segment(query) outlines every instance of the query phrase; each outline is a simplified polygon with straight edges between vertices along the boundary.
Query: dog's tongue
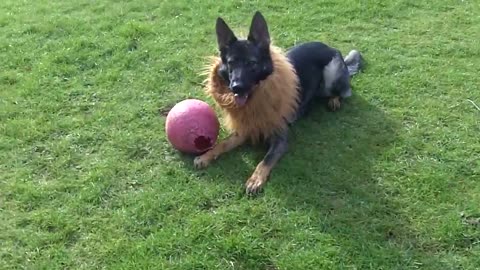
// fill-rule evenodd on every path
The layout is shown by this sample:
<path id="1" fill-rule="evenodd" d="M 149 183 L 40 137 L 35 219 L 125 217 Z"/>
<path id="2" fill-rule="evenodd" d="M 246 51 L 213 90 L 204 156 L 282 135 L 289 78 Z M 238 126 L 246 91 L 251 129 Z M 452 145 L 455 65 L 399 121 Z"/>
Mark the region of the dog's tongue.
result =
<path id="1" fill-rule="evenodd" d="M 246 104 L 248 97 L 248 95 L 241 95 L 235 94 L 234 97 L 235 97 L 235 101 L 238 106 L 244 106 Z"/>

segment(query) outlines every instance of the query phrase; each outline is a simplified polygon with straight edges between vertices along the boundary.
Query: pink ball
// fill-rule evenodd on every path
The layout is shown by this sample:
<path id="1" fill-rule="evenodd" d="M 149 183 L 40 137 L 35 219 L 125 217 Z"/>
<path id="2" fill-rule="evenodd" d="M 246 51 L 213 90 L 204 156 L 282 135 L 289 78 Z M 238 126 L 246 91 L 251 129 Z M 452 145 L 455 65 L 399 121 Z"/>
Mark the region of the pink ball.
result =
<path id="1" fill-rule="evenodd" d="M 215 112 L 208 104 L 200 100 L 194 99 L 187 99 L 176 104 L 169 112 L 166 119 L 166 130 L 167 138 L 174 148 L 184 153 L 197 154 L 205 152 L 215 145 L 218 137 L 220 125 Z"/>

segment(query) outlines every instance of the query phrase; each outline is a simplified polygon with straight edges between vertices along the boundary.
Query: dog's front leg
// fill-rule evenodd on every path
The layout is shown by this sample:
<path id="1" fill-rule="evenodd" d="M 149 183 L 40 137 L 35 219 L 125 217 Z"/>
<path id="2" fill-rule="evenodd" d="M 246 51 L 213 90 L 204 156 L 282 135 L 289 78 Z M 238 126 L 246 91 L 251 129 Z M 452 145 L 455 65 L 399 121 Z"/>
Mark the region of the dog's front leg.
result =
<path id="1" fill-rule="evenodd" d="M 247 180 L 246 185 L 246 194 L 254 194 L 260 191 L 267 180 L 269 176 L 271 171 L 280 159 L 286 152 L 288 148 L 287 131 L 273 137 L 269 141 L 269 148 L 267 153 L 261 162 L 257 166 L 251 177 Z"/>
<path id="2" fill-rule="evenodd" d="M 238 134 L 238 133 L 234 133 L 224 140 L 216 144 L 213 148 L 202 155 L 195 158 L 194 161 L 194 166 L 198 169 L 207 167 L 211 162 L 211 161 L 216 159 L 222 154 L 228 152 L 244 143 L 246 139 L 245 137 Z"/>

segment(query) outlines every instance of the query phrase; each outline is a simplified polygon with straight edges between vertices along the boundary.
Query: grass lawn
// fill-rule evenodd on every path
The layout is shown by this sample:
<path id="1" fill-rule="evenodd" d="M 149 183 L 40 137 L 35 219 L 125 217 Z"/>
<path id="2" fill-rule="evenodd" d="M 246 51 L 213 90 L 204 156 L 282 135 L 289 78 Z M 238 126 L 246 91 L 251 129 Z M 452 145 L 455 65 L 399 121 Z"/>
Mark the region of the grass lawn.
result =
<path id="1" fill-rule="evenodd" d="M 104 0 L 26 1 L 2 0 L 0 4 L 0 269 L 393 269 L 479 269 L 480 263 L 480 198 L 480 110 L 473 105 L 480 105 L 480 3 L 474 0 L 398 1 L 321 0 L 316 2 L 279 0 L 275 1 L 122 1 Z M 360 50 L 368 63 L 367 69 L 353 80 L 355 94 L 339 112 L 331 113 L 321 105 L 292 129 L 289 152 L 274 170 L 264 192 L 256 198 L 245 197 L 243 184 L 266 150 L 247 146 L 227 154 L 203 171 L 193 170 L 193 158 L 173 152 L 164 135 L 165 112 L 172 104 L 188 97 L 203 98 L 201 69 L 207 57 L 216 53 L 215 20 L 220 14 L 236 30 L 246 33 L 255 10 L 261 10 L 268 21 L 272 37 L 277 45 L 287 48 L 304 41 L 321 40 L 346 52 L 354 48 Z"/>

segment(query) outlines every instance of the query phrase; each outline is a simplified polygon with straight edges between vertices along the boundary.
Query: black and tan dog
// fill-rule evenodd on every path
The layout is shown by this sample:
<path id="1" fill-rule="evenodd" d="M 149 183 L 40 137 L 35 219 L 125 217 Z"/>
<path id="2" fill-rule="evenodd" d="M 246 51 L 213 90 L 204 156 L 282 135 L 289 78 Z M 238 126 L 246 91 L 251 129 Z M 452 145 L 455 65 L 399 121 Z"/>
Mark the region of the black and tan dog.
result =
<path id="1" fill-rule="evenodd" d="M 222 154 L 249 141 L 253 143 L 266 142 L 269 146 L 268 151 L 246 183 L 246 193 L 257 193 L 266 182 L 272 169 L 287 150 L 288 127 L 306 112 L 315 97 L 329 98 L 328 105 L 332 111 L 339 109 L 342 99 L 351 96 L 350 77 L 360 69 L 361 54 L 354 50 L 344 59 L 339 51 L 319 42 L 310 42 L 296 46 L 285 53 L 271 44 L 269 32 L 266 21 L 260 12 L 255 12 L 247 39 L 238 39 L 222 18 L 217 18 L 216 31 L 220 54 L 208 67 L 208 77 L 206 81 L 206 93 L 213 98 L 225 114 L 225 125 L 231 132 L 230 136 L 202 155 L 195 158 L 194 163 L 195 167 L 202 168 L 207 166 Z"/>

